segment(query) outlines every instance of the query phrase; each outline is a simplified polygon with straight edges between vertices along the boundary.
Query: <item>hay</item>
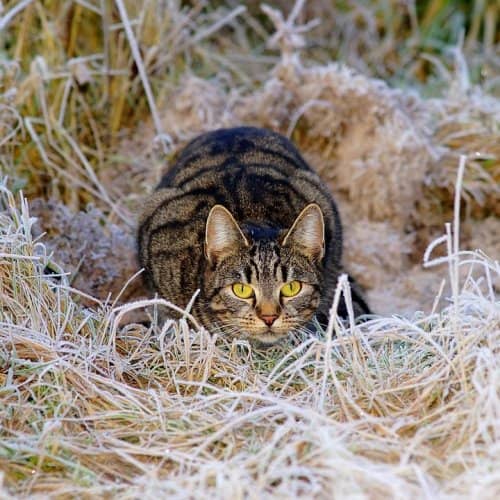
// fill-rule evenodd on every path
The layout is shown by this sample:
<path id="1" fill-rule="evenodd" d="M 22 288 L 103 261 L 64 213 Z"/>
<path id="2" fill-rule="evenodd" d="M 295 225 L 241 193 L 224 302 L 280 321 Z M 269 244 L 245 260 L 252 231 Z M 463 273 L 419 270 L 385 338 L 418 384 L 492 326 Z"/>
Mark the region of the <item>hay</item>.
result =
<path id="1" fill-rule="evenodd" d="M 0 459 L 5 487 L 22 495 L 30 494 L 118 496 L 132 499 L 142 495 L 276 496 L 357 495 L 374 497 L 459 494 L 472 491 L 493 498 L 500 487 L 499 431 L 500 413 L 500 307 L 490 280 L 500 275 L 500 266 L 480 253 L 461 252 L 459 266 L 480 268 L 482 277 L 465 280 L 450 304 L 441 311 L 410 321 L 394 317 L 375 319 L 361 326 L 334 325 L 339 337 L 313 338 L 261 352 L 236 339 L 232 344 L 190 327 L 187 320 L 159 325 L 154 321 L 149 330 L 136 324 L 117 330 L 121 308 L 99 305 L 92 310 L 83 308 L 68 283 L 43 274 L 48 258 L 44 244 L 31 238 L 32 219 L 24 199 L 18 202 L 2 187 L 1 243 L 2 347 L 2 434 Z M 126 309 L 140 307 L 131 303 Z"/>
<path id="2" fill-rule="evenodd" d="M 228 2 L 217 7 L 164 2 L 61 2 L 8 2 L 0 15 L 5 44 L 0 67 L 0 162 L 3 179 L 0 192 L 0 495 L 24 497 L 264 497 L 440 498 L 500 495 L 500 273 L 499 262 L 500 103 L 494 94 L 498 61 L 494 26 L 498 8 L 474 9 L 464 43 L 455 46 L 448 60 L 444 50 L 421 58 L 416 46 L 439 46 L 428 32 L 450 33 L 454 26 L 432 21 L 433 13 L 446 13 L 446 2 L 428 1 L 419 13 L 401 4 L 394 12 L 387 2 L 351 2 L 336 10 L 322 0 L 260 7 L 248 1 L 245 10 Z M 370 303 L 380 316 L 362 325 L 339 324 L 332 313 L 330 327 L 315 338 L 295 338 L 263 352 L 242 341 L 209 336 L 188 313 L 178 322 L 159 323 L 159 310 L 176 307 L 160 299 L 147 299 L 135 276 L 134 226 L 142 201 L 181 146 L 201 131 L 244 123 L 269 127 L 290 136 L 332 189 L 345 224 L 345 266 L 367 290 Z M 415 89 L 396 89 L 391 83 L 410 79 Z M 455 187 L 460 155 L 466 155 L 459 186 Z M 456 216 L 444 239 L 435 240 Z M 474 84 L 471 77 L 480 71 L 484 81 Z M 422 265 L 425 250 L 434 240 L 435 244 Z M 152 324 L 140 324 L 147 310 Z M 335 55 L 350 63 L 331 62 Z M 349 293 L 342 281 L 337 292 Z"/>

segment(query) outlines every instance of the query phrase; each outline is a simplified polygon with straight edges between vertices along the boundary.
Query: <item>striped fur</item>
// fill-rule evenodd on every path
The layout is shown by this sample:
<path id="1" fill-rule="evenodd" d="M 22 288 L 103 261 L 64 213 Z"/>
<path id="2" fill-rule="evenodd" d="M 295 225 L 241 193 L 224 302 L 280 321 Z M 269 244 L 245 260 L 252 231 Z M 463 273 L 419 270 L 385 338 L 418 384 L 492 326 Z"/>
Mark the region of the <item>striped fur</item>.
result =
<path id="1" fill-rule="evenodd" d="M 342 239 L 341 223 L 335 204 L 325 185 L 306 163 L 293 145 L 279 134 L 263 129 L 241 127 L 214 131 L 200 136 L 187 145 L 145 206 L 140 220 L 138 240 L 140 260 L 150 284 L 160 295 L 183 307 L 187 305 L 195 292 L 200 288 L 200 294 L 194 304 L 193 313 L 207 328 L 271 343 L 306 324 L 317 310 L 321 318 L 327 317 L 341 263 Z M 205 232 L 208 214 L 214 205 L 222 205 L 231 213 L 249 244 L 214 264 L 206 258 L 204 248 Z M 321 260 L 310 259 L 296 249 L 281 243 L 303 209 L 311 203 L 318 204 L 323 215 L 325 240 L 324 255 Z M 279 287 L 291 280 L 299 280 L 305 285 L 297 297 L 290 299 L 279 298 Z M 257 292 L 251 300 L 238 299 L 231 291 L 230 285 L 236 282 L 250 283 Z M 279 317 L 270 328 L 258 317 L 263 305 L 274 310 Z M 369 311 L 360 297 L 360 313 Z"/>

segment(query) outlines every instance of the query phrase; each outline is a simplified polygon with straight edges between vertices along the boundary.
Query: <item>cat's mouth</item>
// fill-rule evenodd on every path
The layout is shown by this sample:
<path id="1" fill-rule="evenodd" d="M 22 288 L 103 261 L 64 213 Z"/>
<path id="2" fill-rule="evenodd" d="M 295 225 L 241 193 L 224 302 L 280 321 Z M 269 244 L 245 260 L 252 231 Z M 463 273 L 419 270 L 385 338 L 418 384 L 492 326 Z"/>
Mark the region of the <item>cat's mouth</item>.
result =
<path id="1" fill-rule="evenodd" d="M 260 334 L 251 336 L 250 338 L 265 346 L 271 346 L 276 344 L 286 337 L 286 334 L 281 333 L 277 334 L 270 333 L 268 334 Z"/>
<path id="2" fill-rule="evenodd" d="M 289 332 L 282 329 L 270 326 L 262 328 L 257 331 L 247 332 L 248 338 L 263 343 L 261 344 L 271 345 L 275 344 L 287 336 Z"/>

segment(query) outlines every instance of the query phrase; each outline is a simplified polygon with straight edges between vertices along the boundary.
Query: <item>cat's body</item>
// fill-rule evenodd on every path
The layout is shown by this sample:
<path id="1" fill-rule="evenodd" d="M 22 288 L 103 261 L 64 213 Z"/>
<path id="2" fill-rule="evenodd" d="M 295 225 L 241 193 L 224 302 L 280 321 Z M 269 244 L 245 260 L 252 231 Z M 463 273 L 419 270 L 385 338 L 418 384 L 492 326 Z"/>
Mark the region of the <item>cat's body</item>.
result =
<path id="1" fill-rule="evenodd" d="M 341 269 L 342 231 L 337 209 L 328 190 L 287 139 L 271 131 L 247 127 L 223 129 L 202 135 L 193 141 L 182 151 L 175 164 L 163 178 L 152 198 L 147 201 L 139 226 L 139 257 L 152 287 L 162 296 L 182 307 L 186 306 L 198 288 L 201 292 L 193 306 L 193 314 L 208 328 L 217 328 L 229 334 L 240 335 L 271 343 L 307 323 L 317 310 L 323 319 L 328 316 L 338 275 Z M 370 312 L 360 297 L 358 313 Z M 235 283 L 242 288 L 235 291 Z M 252 292 L 250 297 L 241 297 Z"/>

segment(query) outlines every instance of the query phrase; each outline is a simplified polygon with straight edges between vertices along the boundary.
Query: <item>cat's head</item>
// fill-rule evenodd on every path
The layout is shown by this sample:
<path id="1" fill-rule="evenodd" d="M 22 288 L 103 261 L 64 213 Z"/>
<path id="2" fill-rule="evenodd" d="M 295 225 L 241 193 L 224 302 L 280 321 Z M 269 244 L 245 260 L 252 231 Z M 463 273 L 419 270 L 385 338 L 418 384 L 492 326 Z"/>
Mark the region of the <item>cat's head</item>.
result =
<path id="1" fill-rule="evenodd" d="M 204 292 L 206 303 L 202 305 L 207 309 L 211 321 L 226 334 L 242 335 L 267 344 L 272 344 L 293 330 L 298 329 L 311 319 L 319 305 L 322 279 L 321 263 L 324 253 L 324 224 L 322 212 L 317 204 L 310 204 L 300 213 L 291 227 L 282 231 L 269 229 L 262 231 L 242 230 L 230 212 L 221 205 L 213 206 L 206 221 L 205 246 L 205 257 L 208 261 Z"/>

